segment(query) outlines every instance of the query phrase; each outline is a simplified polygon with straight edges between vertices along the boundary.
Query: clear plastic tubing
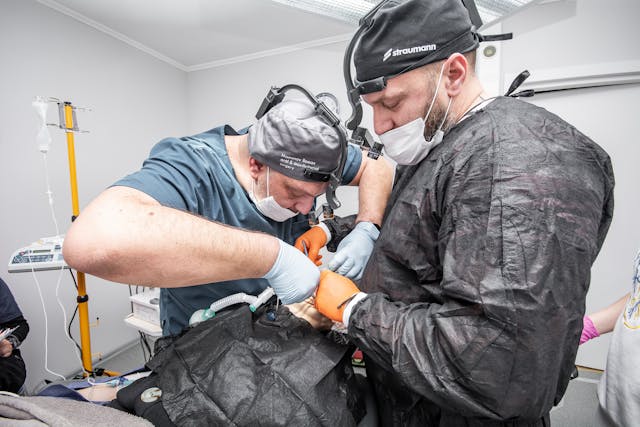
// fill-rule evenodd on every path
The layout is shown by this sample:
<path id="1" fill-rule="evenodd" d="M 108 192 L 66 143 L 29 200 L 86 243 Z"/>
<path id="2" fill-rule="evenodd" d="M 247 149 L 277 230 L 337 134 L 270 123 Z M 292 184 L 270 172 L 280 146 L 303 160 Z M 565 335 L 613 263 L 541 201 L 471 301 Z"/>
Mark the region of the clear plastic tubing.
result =
<path id="1" fill-rule="evenodd" d="M 209 310 L 213 312 L 214 314 L 225 308 L 235 304 L 244 303 L 253 304 L 257 299 L 257 297 L 253 295 L 249 295 L 245 293 L 237 293 L 216 301 L 211 304 Z"/>
<path id="2" fill-rule="evenodd" d="M 255 312 L 257 308 L 258 308 L 272 297 L 275 293 L 272 287 L 267 287 L 256 299 L 256 301 L 252 302 L 249 307 L 252 312 Z"/>
<path id="3" fill-rule="evenodd" d="M 235 304 L 248 303 L 251 311 L 254 312 L 258 308 L 272 296 L 275 294 L 271 287 L 267 287 L 258 297 L 244 293 L 237 293 L 218 300 L 211 304 L 208 309 L 200 309 L 193 313 L 190 319 L 189 323 L 191 326 L 214 317 L 216 313 L 225 308 Z"/>

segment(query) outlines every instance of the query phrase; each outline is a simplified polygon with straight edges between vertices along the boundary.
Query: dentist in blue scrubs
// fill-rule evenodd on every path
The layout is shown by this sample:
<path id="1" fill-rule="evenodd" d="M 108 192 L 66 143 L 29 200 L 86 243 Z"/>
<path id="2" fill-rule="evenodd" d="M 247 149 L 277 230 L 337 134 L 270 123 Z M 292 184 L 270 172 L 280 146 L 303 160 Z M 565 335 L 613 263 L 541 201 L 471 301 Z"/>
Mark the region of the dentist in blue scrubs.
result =
<path id="1" fill-rule="evenodd" d="M 339 259 L 350 264 L 365 265 L 378 233 L 392 182 L 392 168 L 384 158 L 375 160 L 362 155 L 358 147 L 350 145 L 346 151 L 340 141 L 337 129 L 316 113 L 312 104 L 305 99 L 292 99 L 288 97 L 271 109 L 248 129 L 237 131 L 227 124 L 193 136 L 164 139 L 154 146 L 141 169 L 119 180 L 90 203 L 73 224 L 65 237 L 64 256 L 69 265 L 79 270 L 114 282 L 161 287 L 160 312 L 163 336 L 179 334 L 196 310 L 207 308 L 212 302 L 238 292 L 257 295 L 268 286 L 272 287 L 283 304 L 301 302 L 314 293 L 319 279 L 319 268 L 292 244 L 309 228 L 308 214 L 314 206 L 316 198 L 326 192 L 328 185 L 325 176 L 339 168 L 341 155 L 346 155 L 340 184 L 359 185 L 359 212 L 355 223 L 361 224 L 350 239 L 349 252 L 356 255 L 341 254 Z"/>

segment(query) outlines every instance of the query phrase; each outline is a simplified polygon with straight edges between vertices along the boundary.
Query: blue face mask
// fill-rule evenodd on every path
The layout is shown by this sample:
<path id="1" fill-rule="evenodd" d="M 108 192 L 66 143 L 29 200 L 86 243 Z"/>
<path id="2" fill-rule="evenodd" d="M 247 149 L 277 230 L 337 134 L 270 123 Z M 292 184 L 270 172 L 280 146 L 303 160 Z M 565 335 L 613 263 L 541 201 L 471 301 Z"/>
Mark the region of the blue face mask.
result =
<path id="1" fill-rule="evenodd" d="M 297 215 L 298 213 L 290 210 L 279 205 L 272 196 L 269 196 L 269 186 L 270 168 L 267 168 L 267 196 L 261 200 L 258 201 L 254 192 L 255 180 L 252 180 L 252 187 L 249 195 L 258 210 L 266 217 L 278 222 L 283 222 Z"/>

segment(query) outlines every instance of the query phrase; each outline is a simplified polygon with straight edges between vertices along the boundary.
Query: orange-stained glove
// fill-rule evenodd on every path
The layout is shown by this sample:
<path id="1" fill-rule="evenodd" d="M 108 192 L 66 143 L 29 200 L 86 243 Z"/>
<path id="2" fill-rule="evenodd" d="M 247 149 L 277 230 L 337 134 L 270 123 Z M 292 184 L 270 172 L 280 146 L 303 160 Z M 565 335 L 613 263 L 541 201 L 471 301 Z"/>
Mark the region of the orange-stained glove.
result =
<path id="1" fill-rule="evenodd" d="M 295 242 L 294 246 L 304 253 L 305 249 L 303 241 L 306 248 L 308 258 L 318 266 L 322 265 L 321 259 L 323 255 L 319 255 L 319 251 L 327 244 L 327 235 L 323 228 L 319 226 L 314 226 L 299 237 Z"/>
<path id="2" fill-rule="evenodd" d="M 315 298 L 315 306 L 318 311 L 327 317 L 338 322 L 343 322 L 343 313 L 349 301 L 360 292 L 359 288 L 350 279 L 328 270 L 323 270 L 320 275 L 320 279 Z"/>

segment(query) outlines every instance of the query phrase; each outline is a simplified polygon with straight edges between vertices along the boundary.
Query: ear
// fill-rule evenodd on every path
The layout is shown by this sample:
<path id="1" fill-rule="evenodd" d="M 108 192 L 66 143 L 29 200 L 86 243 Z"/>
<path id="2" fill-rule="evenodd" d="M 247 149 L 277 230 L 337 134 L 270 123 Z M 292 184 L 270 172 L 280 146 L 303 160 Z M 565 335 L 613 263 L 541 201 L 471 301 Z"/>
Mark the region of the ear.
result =
<path id="1" fill-rule="evenodd" d="M 253 180 L 256 180 L 261 173 L 265 170 L 266 166 L 254 158 L 253 157 L 249 157 L 249 171 L 251 176 Z"/>
<path id="2" fill-rule="evenodd" d="M 462 88 L 467 76 L 468 63 L 464 55 L 457 53 L 453 53 L 446 61 L 443 79 L 448 96 L 452 98 L 460 94 Z"/>

